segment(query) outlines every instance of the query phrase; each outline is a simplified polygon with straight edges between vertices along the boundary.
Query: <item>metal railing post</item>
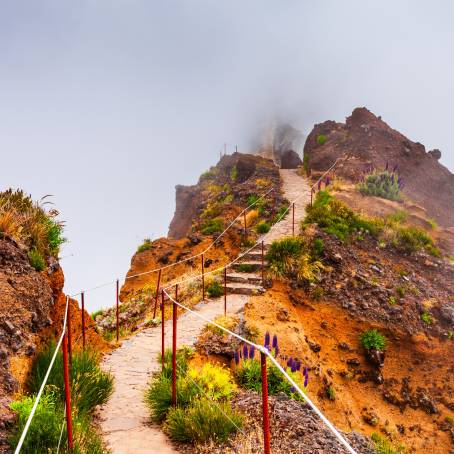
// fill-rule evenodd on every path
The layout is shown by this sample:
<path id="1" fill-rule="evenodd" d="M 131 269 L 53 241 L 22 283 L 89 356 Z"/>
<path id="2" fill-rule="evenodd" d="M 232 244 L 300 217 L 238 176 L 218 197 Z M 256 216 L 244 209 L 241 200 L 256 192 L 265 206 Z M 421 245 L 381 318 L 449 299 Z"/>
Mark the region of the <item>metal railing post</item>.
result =
<path id="1" fill-rule="evenodd" d="M 261 359 L 261 366 L 262 388 L 262 402 L 263 424 L 264 446 L 264 454 L 271 454 L 270 447 L 270 435 L 269 418 L 268 395 L 267 369 L 266 354 L 260 351 Z"/>
<path id="2" fill-rule="evenodd" d="M 244 240 L 246 243 L 247 237 L 247 225 L 246 212 L 245 210 L 243 214 L 244 222 Z"/>
<path id="3" fill-rule="evenodd" d="M 172 405 L 176 406 L 177 399 L 176 388 L 176 372 L 177 340 L 177 306 L 176 302 L 173 302 L 172 325 L 173 328 L 172 333 Z M 178 284 L 176 284 L 175 289 L 175 301 L 178 301 Z"/>
<path id="4" fill-rule="evenodd" d="M 292 236 L 295 236 L 295 203 L 292 203 Z"/>
<path id="5" fill-rule="evenodd" d="M 69 360 L 69 367 L 71 367 L 72 363 L 72 343 L 71 322 L 71 300 L 68 301 L 67 318 L 67 345 Z"/>
<path id="6" fill-rule="evenodd" d="M 118 343 L 119 339 L 119 279 L 117 279 L 116 282 L 116 340 Z"/>
<path id="7" fill-rule="evenodd" d="M 202 301 L 205 301 L 205 286 L 204 269 L 204 255 L 202 252 L 201 259 L 202 279 Z"/>
<path id="8" fill-rule="evenodd" d="M 262 239 L 261 246 L 261 269 L 262 285 L 264 285 L 264 242 Z"/>
<path id="9" fill-rule="evenodd" d="M 224 271 L 224 316 L 226 316 L 227 310 L 227 269 L 225 266 Z"/>
<path id="10" fill-rule="evenodd" d="M 156 291 L 155 299 L 155 303 L 153 315 L 153 319 L 157 318 L 156 317 L 156 313 L 159 296 L 160 283 L 161 279 L 161 274 L 162 270 L 160 269 L 159 268 L 158 277 Z"/>
<path id="11" fill-rule="evenodd" d="M 71 399 L 70 380 L 69 375 L 68 352 L 68 336 L 65 332 L 63 339 L 62 348 L 63 352 L 63 369 L 64 379 L 65 401 L 65 407 L 67 427 L 68 446 L 70 453 L 73 449 L 73 431 L 72 422 Z"/>
<path id="12" fill-rule="evenodd" d="M 86 342 L 85 323 L 85 307 L 84 296 L 84 292 L 82 292 L 81 295 L 81 306 L 82 312 L 81 316 L 82 330 L 82 337 L 83 349 L 85 349 Z"/>
<path id="13" fill-rule="evenodd" d="M 164 301 L 165 295 L 164 290 L 162 290 L 161 305 L 161 338 L 162 344 L 161 348 L 162 360 L 162 370 L 164 370 L 165 362 L 165 325 L 164 327 L 165 309 Z"/>

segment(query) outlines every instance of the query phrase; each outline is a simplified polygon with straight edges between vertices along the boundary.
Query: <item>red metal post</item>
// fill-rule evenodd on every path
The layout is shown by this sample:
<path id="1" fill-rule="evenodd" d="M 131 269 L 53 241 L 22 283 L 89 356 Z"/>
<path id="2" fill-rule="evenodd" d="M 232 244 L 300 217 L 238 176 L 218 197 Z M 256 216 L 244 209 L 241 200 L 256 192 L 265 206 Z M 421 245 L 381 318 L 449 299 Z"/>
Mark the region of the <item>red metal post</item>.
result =
<path id="1" fill-rule="evenodd" d="M 227 268 L 224 268 L 224 316 L 226 316 L 227 308 Z"/>
<path id="2" fill-rule="evenodd" d="M 153 319 L 157 318 L 156 317 L 157 303 L 158 305 L 159 291 L 160 287 L 161 275 L 162 270 L 160 269 L 159 268 L 158 277 L 156 290 L 155 303 L 153 315 Z"/>
<path id="3" fill-rule="evenodd" d="M 296 235 L 295 234 L 295 203 L 292 203 L 292 236 Z"/>
<path id="4" fill-rule="evenodd" d="M 260 351 L 261 359 L 261 366 L 262 388 L 262 404 L 263 422 L 264 444 L 264 454 L 271 454 L 270 447 L 270 434 L 269 419 L 268 396 L 267 368 L 266 354 Z"/>
<path id="5" fill-rule="evenodd" d="M 71 367 L 72 363 L 72 332 L 71 327 L 72 329 L 71 320 L 71 300 L 68 301 L 67 322 L 67 339 L 68 347 L 69 363 L 69 367 Z"/>
<path id="6" fill-rule="evenodd" d="M 264 242 L 262 239 L 261 246 L 261 266 L 262 282 L 262 286 L 264 283 Z"/>
<path id="7" fill-rule="evenodd" d="M 176 364 L 177 346 L 177 304 L 173 301 L 173 319 L 172 342 L 172 402 L 173 406 L 176 406 L 177 399 L 176 386 Z M 175 289 L 175 301 L 178 301 L 178 284 L 176 284 Z"/>
<path id="8" fill-rule="evenodd" d="M 119 340 L 119 281 L 117 278 L 116 285 L 116 337 L 117 343 Z"/>
<path id="9" fill-rule="evenodd" d="M 246 242 L 247 238 L 247 223 L 246 216 L 246 212 L 245 210 L 243 214 L 244 222 L 244 239 Z"/>
<path id="10" fill-rule="evenodd" d="M 85 309 L 84 296 L 84 292 L 82 292 L 81 295 L 81 304 L 82 312 L 81 316 L 82 330 L 82 335 L 83 349 L 85 349 L 86 342 L 85 323 Z"/>
<path id="11" fill-rule="evenodd" d="M 205 287 L 204 270 L 204 254 L 202 254 L 201 257 L 202 276 L 202 299 L 204 302 L 205 298 Z"/>
<path id="12" fill-rule="evenodd" d="M 162 344 L 161 352 L 162 356 L 162 370 L 164 370 L 165 360 L 165 329 L 164 325 L 165 319 L 165 310 L 164 299 L 165 297 L 164 290 L 162 290 L 161 307 L 161 324 Z"/>
<path id="13" fill-rule="evenodd" d="M 68 447 L 70 452 L 72 451 L 74 446 L 73 441 L 72 412 L 71 409 L 71 395 L 69 375 L 68 352 L 68 337 L 65 332 L 63 339 L 62 348 L 63 352 L 63 366 L 64 380 L 66 412 L 67 431 L 68 443 Z"/>

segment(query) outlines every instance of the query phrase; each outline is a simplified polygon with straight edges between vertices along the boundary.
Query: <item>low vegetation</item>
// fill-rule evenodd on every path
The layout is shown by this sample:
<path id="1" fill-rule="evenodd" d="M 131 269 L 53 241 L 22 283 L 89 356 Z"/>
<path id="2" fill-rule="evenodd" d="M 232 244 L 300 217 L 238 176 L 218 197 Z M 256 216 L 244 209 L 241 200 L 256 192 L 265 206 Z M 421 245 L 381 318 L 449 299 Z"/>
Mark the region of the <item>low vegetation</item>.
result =
<path id="1" fill-rule="evenodd" d="M 403 217 L 394 215 L 385 219 L 379 218 L 368 218 L 360 215 L 350 208 L 343 202 L 334 198 L 327 190 L 318 192 L 314 204 L 307 207 L 307 214 L 302 225 L 303 229 L 309 224 L 316 223 L 324 232 L 337 236 L 340 240 L 345 241 L 354 234 L 360 237 L 365 232 L 378 239 L 383 246 L 388 245 L 407 253 L 412 253 L 423 251 L 435 256 L 439 256 L 440 252 L 436 247 L 433 239 L 421 228 L 407 225 L 403 223 Z"/>
<path id="2" fill-rule="evenodd" d="M 318 136 L 317 134 L 316 140 L 317 144 L 322 145 L 324 145 L 325 144 L 327 140 L 327 136 L 323 134 L 319 134 Z"/>
<path id="3" fill-rule="evenodd" d="M 189 362 L 191 355 L 190 350 L 184 349 L 177 354 L 177 407 L 172 407 L 171 378 L 171 350 L 166 351 L 164 359 L 165 366 L 163 371 L 155 375 L 146 394 L 146 401 L 150 409 L 152 418 L 156 421 L 164 423 L 164 429 L 172 439 L 182 442 L 200 442 L 211 440 L 222 442 L 233 432 L 240 428 L 242 424 L 242 417 L 230 408 L 230 399 L 235 394 L 237 388 L 228 369 L 208 363 L 200 368 L 190 367 Z"/>
<path id="4" fill-rule="evenodd" d="M 219 297 L 224 294 L 224 289 L 220 282 L 216 280 L 213 280 L 207 287 L 207 292 L 210 298 L 215 298 Z"/>
<path id="5" fill-rule="evenodd" d="M 387 342 L 386 337 L 376 330 L 372 329 L 373 330 L 368 330 L 363 333 L 360 337 L 361 343 L 365 350 L 376 350 L 385 351 Z"/>
<path id="6" fill-rule="evenodd" d="M 213 218 L 215 219 L 210 219 L 205 222 L 202 224 L 201 233 L 205 235 L 208 235 L 217 234 L 221 233 L 224 227 L 223 220 L 219 218 Z"/>
<path id="7" fill-rule="evenodd" d="M 409 454 L 406 448 L 400 444 L 394 445 L 385 437 L 377 433 L 372 433 L 371 438 L 372 442 L 377 454 Z"/>
<path id="8" fill-rule="evenodd" d="M 73 354 L 70 376 L 71 392 L 73 412 L 75 452 L 89 454 L 106 452 L 97 433 L 91 424 L 94 407 L 107 401 L 113 389 L 113 379 L 111 375 L 101 370 L 98 364 L 98 355 L 91 351 L 80 351 Z M 41 399 L 21 451 L 23 453 L 50 452 L 56 452 L 64 417 L 64 398 L 63 365 L 62 355 L 59 351 L 48 379 L 44 394 Z M 33 395 L 25 396 L 10 406 L 18 414 L 18 422 L 10 440 L 13 450 L 17 444 L 34 402 L 38 390 L 43 380 L 55 348 L 55 343 L 51 343 L 45 350 L 38 354 L 33 365 L 29 382 L 29 388 Z M 65 444 L 66 437 L 64 428 L 63 445 Z"/>
<path id="9" fill-rule="evenodd" d="M 358 184 L 358 190 L 364 195 L 375 196 L 396 201 L 400 201 L 402 197 L 400 192 L 402 184 L 400 178 L 396 172 L 391 172 L 388 170 L 378 171 L 380 170 L 375 170 L 364 177 L 363 181 Z"/>
<path id="10" fill-rule="evenodd" d="M 140 253 L 153 248 L 153 241 L 149 238 L 145 238 L 142 244 L 137 248 L 137 252 Z"/>
<path id="11" fill-rule="evenodd" d="M 38 270 L 44 269 L 46 265 L 45 258 L 51 256 L 58 256 L 60 247 L 66 240 L 63 236 L 63 223 L 57 221 L 58 211 L 54 209 L 46 210 L 45 205 L 51 203 L 46 201 L 46 196 L 39 201 L 35 202 L 21 190 L 15 190 L 9 189 L 0 193 L 0 233 L 8 236 L 27 247 L 31 263 L 33 267 Z"/>

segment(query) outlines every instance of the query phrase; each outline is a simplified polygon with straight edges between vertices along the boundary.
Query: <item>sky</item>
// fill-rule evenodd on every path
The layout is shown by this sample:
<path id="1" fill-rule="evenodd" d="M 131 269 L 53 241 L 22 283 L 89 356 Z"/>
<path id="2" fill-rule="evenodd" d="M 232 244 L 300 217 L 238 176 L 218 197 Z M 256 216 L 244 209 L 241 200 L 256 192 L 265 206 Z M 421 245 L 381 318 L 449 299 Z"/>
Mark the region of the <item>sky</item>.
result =
<path id="1" fill-rule="evenodd" d="M 223 143 L 236 144 L 246 153 L 262 126 L 275 119 L 286 121 L 308 134 L 314 124 L 330 119 L 343 122 L 355 107 L 365 106 L 412 140 L 442 151 L 442 163 L 454 171 L 454 140 L 451 109 L 454 104 L 454 27 L 454 2 L 409 0 L 370 2 L 355 0 L 228 0 L 77 0 L 3 0 L 0 5 L 0 188 L 20 187 L 37 199 L 49 193 L 66 224 L 65 233 L 68 240 L 61 253 L 66 279 L 65 290 L 71 294 L 125 276 L 132 256 L 142 239 L 165 235 L 175 207 L 175 184 L 194 184 L 202 172 L 217 162 Z M 114 285 L 86 294 L 86 305 L 90 310 L 114 304 Z"/>

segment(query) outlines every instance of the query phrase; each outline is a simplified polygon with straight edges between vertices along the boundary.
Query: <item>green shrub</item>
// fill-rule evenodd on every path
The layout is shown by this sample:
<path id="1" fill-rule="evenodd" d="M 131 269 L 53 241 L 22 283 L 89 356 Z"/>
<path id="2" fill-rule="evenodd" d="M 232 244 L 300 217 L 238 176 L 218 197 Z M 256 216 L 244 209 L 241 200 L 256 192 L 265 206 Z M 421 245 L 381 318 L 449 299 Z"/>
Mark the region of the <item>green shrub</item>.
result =
<path id="1" fill-rule="evenodd" d="M 317 276 L 324 268 L 321 262 L 317 260 L 313 260 L 310 256 L 307 246 L 304 239 L 300 237 L 288 237 L 280 240 L 273 241 L 267 253 L 266 257 L 268 261 L 269 268 L 272 274 L 279 277 L 295 277 L 301 281 L 312 281 L 316 280 Z"/>
<path id="2" fill-rule="evenodd" d="M 418 227 L 408 226 L 397 229 L 396 235 L 393 241 L 393 245 L 397 248 L 409 253 L 417 252 L 421 250 L 425 250 L 432 255 L 439 256 L 440 252 L 435 246 L 433 239 L 422 229 Z"/>
<path id="3" fill-rule="evenodd" d="M 153 241 L 149 238 L 145 238 L 142 244 L 137 248 L 137 252 L 139 253 L 143 252 L 147 250 L 153 249 Z"/>
<path id="4" fill-rule="evenodd" d="M 34 248 L 29 251 L 28 250 L 28 255 L 31 266 L 37 271 L 42 271 L 46 268 L 46 264 L 45 260 L 39 251 L 35 248 Z"/>
<path id="5" fill-rule="evenodd" d="M 404 298 L 406 294 L 407 289 L 406 286 L 398 286 L 397 288 L 396 286 L 396 291 L 397 295 L 401 298 Z"/>
<path id="6" fill-rule="evenodd" d="M 406 211 L 402 210 L 397 210 L 396 212 L 388 216 L 388 220 L 392 222 L 398 223 L 402 223 L 406 221 L 408 218 L 408 214 Z"/>
<path id="7" fill-rule="evenodd" d="M 324 243 L 323 239 L 319 238 L 315 238 L 312 243 L 312 251 L 315 258 L 320 258 L 322 255 L 324 251 Z"/>
<path id="8" fill-rule="evenodd" d="M 265 221 L 260 221 L 255 227 L 255 229 L 256 233 L 260 234 L 264 234 L 269 232 L 270 228 L 271 228 L 269 223 Z"/>
<path id="9" fill-rule="evenodd" d="M 57 256 L 60 250 L 60 246 L 66 242 L 66 240 L 63 236 L 63 225 L 55 220 L 54 218 L 48 217 L 45 222 L 47 231 L 47 240 L 49 253 L 54 256 Z"/>
<path id="10" fill-rule="evenodd" d="M 430 313 L 426 311 L 421 314 L 421 319 L 426 325 L 430 325 L 433 324 L 434 321 L 433 318 Z"/>
<path id="11" fill-rule="evenodd" d="M 329 400 L 334 401 L 336 400 L 336 393 L 334 387 L 331 385 L 326 388 L 326 396 L 327 396 Z"/>
<path id="12" fill-rule="evenodd" d="M 317 144 L 322 145 L 324 145 L 325 144 L 327 140 L 327 136 L 323 134 L 318 134 L 316 138 Z"/>
<path id="13" fill-rule="evenodd" d="M 359 191 L 364 195 L 374 196 L 397 201 L 401 199 L 398 175 L 395 173 L 386 170 L 382 171 L 374 171 L 365 177 L 363 182 L 358 185 Z"/>
<path id="14" fill-rule="evenodd" d="M 189 369 L 188 376 L 190 380 L 197 383 L 198 389 L 202 389 L 204 395 L 216 400 L 225 399 L 230 399 L 237 389 L 236 384 L 233 382 L 231 374 L 229 370 L 221 366 L 217 366 L 206 362 L 200 370 L 193 368 Z"/>
<path id="15" fill-rule="evenodd" d="M 448 415 L 446 416 L 445 417 L 445 423 L 446 421 L 449 425 L 454 426 L 454 417 Z"/>
<path id="16" fill-rule="evenodd" d="M 28 454 L 34 454 L 40 452 L 47 452 L 48 448 L 56 447 L 58 443 L 63 415 L 63 408 L 53 395 L 42 395 L 38 405 L 28 433 L 21 450 L 21 453 Z M 24 397 L 20 400 L 12 403 L 11 408 L 17 415 L 17 423 L 10 441 L 11 447 L 14 449 L 19 441 L 20 437 L 32 408 L 35 400 L 35 396 L 31 397 Z"/>
<path id="17" fill-rule="evenodd" d="M 377 454 L 407 454 L 408 452 L 405 447 L 400 444 L 393 446 L 389 440 L 383 436 L 376 433 L 372 433 L 371 438 L 372 441 Z"/>
<path id="18" fill-rule="evenodd" d="M 186 346 L 177 349 L 176 357 L 177 369 L 179 374 L 186 375 L 189 367 L 189 361 L 193 354 L 193 350 Z M 169 349 L 165 349 L 164 356 L 164 367 L 161 374 L 170 379 L 172 376 L 172 358 L 173 354 L 172 349 L 167 348 Z M 157 356 L 157 360 L 160 365 L 162 361 L 160 351 Z"/>
<path id="19" fill-rule="evenodd" d="M 221 443 L 226 441 L 230 434 L 242 427 L 242 417 L 232 409 L 228 403 L 222 402 L 213 402 L 207 399 L 202 398 L 197 400 L 187 409 L 177 408 L 172 408 L 169 412 L 165 427 L 171 438 L 181 442 L 203 442 L 211 439 Z"/>
<path id="20" fill-rule="evenodd" d="M 113 377 L 108 373 L 101 370 L 99 366 L 99 359 L 97 354 L 90 350 L 74 352 L 72 358 L 72 365 L 70 371 L 71 393 L 73 402 L 79 413 L 88 413 L 92 411 L 95 406 L 107 402 L 113 390 Z M 55 342 L 51 342 L 49 346 L 37 355 L 32 367 L 29 382 L 29 387 L 32 392 L 37 392 L 43 380 L 46 373 L 55 349 Z M 48 386 L 54 386 L 61 402 L 64 402 L 63 362 L 61 350 L 59 351 L 47 382 Z"/>
<path id="21" fill-rule="evenodd" d="M 254 266 L 250 264 L 239 264 L 237 267 L 238 272 L 247 273 L 253 272 L 254 270 Z"/>
<path id="22" fill-rule="evenodd" d="M 236 166 L 232 167 L 232 168 L 230 172 L 230 177 L 233 182 L 236 182 L 238 175 L 238 171 Z"/>
<path id="23" fill-rule="evenodd" d="M 205 222 L 202 226 L 201 232 L 205 235 L 209 235 L 214 234 L 221 233 L 223 229 L 223 220 L 219 218 L 214 218 L 216 219 L 210 219 Z"/>
<path id="24" fill-rule="evenodd" d="M 272 221 L 273 224 L 279 221 L 280 221 L 286 217 L 289 211 L 289 210 L 288 206 L 280 206 L 278 210 Z"/>
<path id="25" fill-rule="evenodd" d="M 235 377 L 238 383 L 241 387 L 255 391 L 259 393 L 261 392 L 261 367 L 259 362 L 252 359 L 243 359 L 240 364 L 235 370 Z"/>
<path id="26" fill-rule="evenodd" d="M 239 319 L 234 317 L 228 316 L 217 316 L 214 320 L 217 324 L 223 327 L 232 331 L 238 324 Z M 219 336 L 223 336 L 227 333 L 220 328 L 210 323 L 205 325 L 203 332 L 210 332 Z"/>
<path id="27" fill-rule="evenodd" d="M 360 338 L 361 342 L 363 346 L 366 350 L 372 350 L 372 349 L 384 351 L 386 348 L 386 337 L 377 331 L 378 330 L 372 329 L 374 330 L 368 330 L 363 333 Z"/>
<path id="28" fill-rule="evenodd" d="M 215 280 L 208 285 L 206 289 L 209 296 L 209 297 L 214 298 L 218 297 L 224 294 L 224 289 L 220 282 Z"/>

